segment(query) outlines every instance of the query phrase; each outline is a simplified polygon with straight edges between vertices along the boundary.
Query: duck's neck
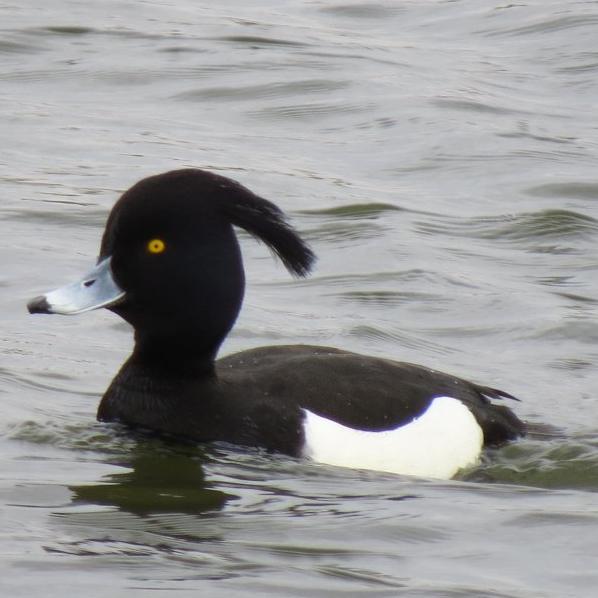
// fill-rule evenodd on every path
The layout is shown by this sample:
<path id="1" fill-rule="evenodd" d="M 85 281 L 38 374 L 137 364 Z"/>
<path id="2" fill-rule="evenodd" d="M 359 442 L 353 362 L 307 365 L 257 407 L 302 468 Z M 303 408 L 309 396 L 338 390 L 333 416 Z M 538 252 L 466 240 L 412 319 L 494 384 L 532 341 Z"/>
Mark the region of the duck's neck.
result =
<path id="1" fill-rule="evenodd" d="M 167 346 L 163 347 L 163 352 L 151 350 L 137 344 L 133 353 L 123 365 L 104 394 L 99 406 L 97 416 L 100 421 L 117 421 L 134 427 L 143 428 L 170 433 L 174 430 L 179 430 L 181 435 L 186 435 L 186 422 L 181 419 L 184 413 L 200 408 L 200 404 L 210 396 L 217 383 L 212 355 L 194 356 L 184 353 L 169 352 Z"/>
<path id="2" fill-rule="evenodd" d="M 124 366 L 133 367 L 151 377 L 166 379 L 197 379 L 214 376 L 214 363 L 221 341 L 220 335 L 216 338 L 207 338 L 203 335 L 193 336 L 188 334 L 151 336 L 135 332 L 135 346 L 131 356 Z"/>
<path id="3" fill-rule="evenodd" d="M 103 397 L 98 410 L 98 418 L 102 421 L 120 421 L 132 426 L 160 429 L 180 411 L 188 409 L 205 395 L 204 391 L 216 381 L 214 360 L 220 343 L 218 339 L 210 341 L 206 336 L 181 335 L 140 334 L 138 330 L 135 335 L 135 346 L 133 352 L 113 380 Z"/>

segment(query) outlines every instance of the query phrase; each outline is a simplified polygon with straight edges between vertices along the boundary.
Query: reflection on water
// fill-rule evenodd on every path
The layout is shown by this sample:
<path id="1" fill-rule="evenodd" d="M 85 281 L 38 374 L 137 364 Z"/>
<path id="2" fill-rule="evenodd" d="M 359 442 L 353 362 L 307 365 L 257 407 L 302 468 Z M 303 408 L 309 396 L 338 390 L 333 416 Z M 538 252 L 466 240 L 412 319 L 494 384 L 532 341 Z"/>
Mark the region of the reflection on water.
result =
<path id="1" fill-rule="evenodd" d="M 105 505 L 140 515 L 162 512 L 171 512 L 195 514 L 223 508 L 230 496 L 221 491 L 210 488 L 210 483 L 206 481 L 201 462 L 197 454 L 183 454 L 179 451 L 170 452 L 143 449 L 139 446 L 131 456 L 131 462 L 118 464 L 127 467 L 128 472 L 111 474 L 102 479 L 100 484 L 88 484 L 68 487 L 73 493 L 73 503 Z"/>

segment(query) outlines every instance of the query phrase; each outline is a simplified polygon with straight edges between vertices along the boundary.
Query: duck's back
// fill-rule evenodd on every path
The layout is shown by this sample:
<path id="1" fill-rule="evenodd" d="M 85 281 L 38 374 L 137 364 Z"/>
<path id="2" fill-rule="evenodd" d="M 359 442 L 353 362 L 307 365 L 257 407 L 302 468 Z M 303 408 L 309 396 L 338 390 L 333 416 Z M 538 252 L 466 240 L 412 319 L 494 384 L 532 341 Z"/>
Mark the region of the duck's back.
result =
<path id="1" fill-rule="evenodd" d="M 362 355 L 327 347 L 292 345 L 288 346 L 272 346 L 243 351 L 216 361 L 218 379 L 227 395 L 238 394 L 239 400 L 250 403 L 271 404 L 273 409 L 292 411 L 297 407 L 352 429 L 373 432 L 384 432 L 405 425 L 424 414 L 436 398 L 446 397 L 458 400 L 471 411 L 484 434 L 484 444 L 497 444 L 524 434 L 524 425 L 507 406 L 490 403 L 491 398 L 511 397 L 507 393 L 474 384 L 453 376 L 417 365 Z"/>

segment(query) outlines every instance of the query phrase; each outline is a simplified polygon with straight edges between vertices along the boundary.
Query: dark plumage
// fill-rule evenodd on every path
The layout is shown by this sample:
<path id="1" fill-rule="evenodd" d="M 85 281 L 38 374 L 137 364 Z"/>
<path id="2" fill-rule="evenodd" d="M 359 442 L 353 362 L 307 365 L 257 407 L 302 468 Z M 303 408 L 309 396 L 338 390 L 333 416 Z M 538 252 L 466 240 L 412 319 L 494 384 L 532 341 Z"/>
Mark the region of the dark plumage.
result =
<path id="1" fill-rule="evenodd" d="M 306 276 L 314 261 L 314 254 L 287 222 L 283 213 L 273 204 L 227 178 L 196 169 L 174 171 L 144 179 L 123 194 L 111 212 L 103 236 L 97 270 L 112 275 L 120 296 L 103 304 L 135 327 L 135 349 L 107 390 L 99 407 L 98 418 L 103 421 L 120 421 L 130 425 L 203 441 L 222 440 L 300 456 L 303 451 L 305 410 L 358 430 L 385 431 L 406 424 L 425 412 L 435 397 L 448 396 L 459 400 L 469 408 L 483 431 L 485 444 L 498 444 L 522 435 L 526 428 L 508 407 L 490 402 L 511 395 L 416 365 L 354 354 L 333 348 L 309 346 L 277 346 L 257 348 L 216 360 L 218 349 L 234 323 L 240 309 L 244 291 L 244 274 L 239 245 L 233 227 L 241 227 L 268 246 L 294 275 Z M 31 301 L 31 312 L 78 313 L 78 306 L 56 307 L 57 291 Z M 93 289 L 94 276 L 85 283 Z"/>

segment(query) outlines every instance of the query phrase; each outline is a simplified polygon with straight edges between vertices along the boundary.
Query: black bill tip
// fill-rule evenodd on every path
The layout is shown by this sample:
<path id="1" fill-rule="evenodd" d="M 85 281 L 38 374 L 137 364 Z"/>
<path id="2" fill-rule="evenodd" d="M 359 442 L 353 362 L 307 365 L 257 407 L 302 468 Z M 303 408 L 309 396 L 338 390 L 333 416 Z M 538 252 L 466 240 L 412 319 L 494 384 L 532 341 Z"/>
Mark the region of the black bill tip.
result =
<path id="1" fill-rule="evenodd" d="M 30 314 L 40 313 L 47 314 L 51 313 L 50 310 L 50 305 L 47 301 L 46 297 L 43 295 L 34 298 L 27 303 L 27 308 Z"/>

